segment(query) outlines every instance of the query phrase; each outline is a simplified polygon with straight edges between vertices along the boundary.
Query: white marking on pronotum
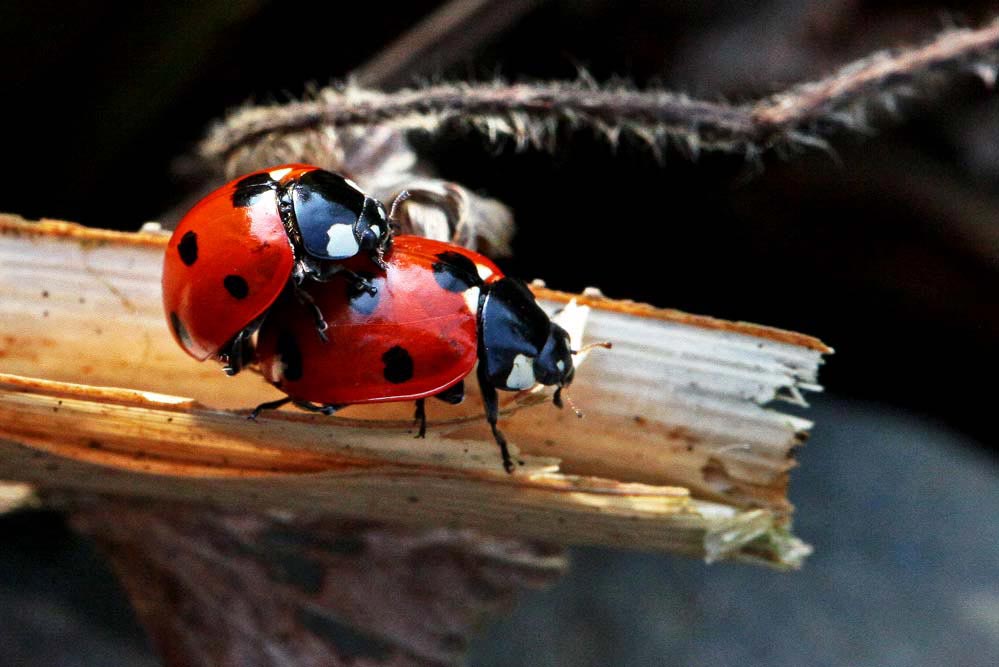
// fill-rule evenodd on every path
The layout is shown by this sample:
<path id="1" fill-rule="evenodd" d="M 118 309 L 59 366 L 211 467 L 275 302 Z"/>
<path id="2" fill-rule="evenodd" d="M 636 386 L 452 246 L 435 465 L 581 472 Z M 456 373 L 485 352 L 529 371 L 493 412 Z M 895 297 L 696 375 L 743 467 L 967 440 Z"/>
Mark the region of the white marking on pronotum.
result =
<path id="1" fill-rule="evenodd" d="M 352 257 L 358 253 L 359 245 L 354 235 L 351 225 L 341 224 L 333 224 L 328 228 L 327 235 L 329 240 L 326 248 L 328 256 L 334 259 L 344 259 Z"/>
<path id="2" fill-rule="evenodd" d="M 380 227 L 377 225 L 370 225 L 369 229 L 373 232 L 376 237 L 380 236 L 381 232 L 380 231 Z"/>
<path id="3" fill-rule="evenodd" d="M 556 362 L 556 366 L 559 371 L 560 372 L 564 372 L 565 368 L 565 364 L 563 360 L 559 360 Z"/>
<path id="4" fill-rule="evenodd" d="M 474 286 L 465 290 L 462 295 L 470 312 L 474 314 L 478 313 L 479 298 L 480 292 L 479 288 Z"/>
<path id="5" fill-rule="evenodd" d="M 506 381 L 506 386 L 511 389 L 526 389 L 533 386 L 536 382 L 533 370 L 533 358 L 523 354 L 518 354 L 514 359 L 511 371 Z"/>
<path id="6" fill-rule="evenodd" d="M 289 167 L 278 169 L 269 172 L 270 177 L 275 180 L 280 180 L 293 170 Z"/>
<path id="7" fill-rule="evenodd" d="M 486 281 L 489 277 L 493 275 L 493 270 L 488 267 L 482 264 L 476 264 L 476 269 L 479 276 L 481 280 Z"/>

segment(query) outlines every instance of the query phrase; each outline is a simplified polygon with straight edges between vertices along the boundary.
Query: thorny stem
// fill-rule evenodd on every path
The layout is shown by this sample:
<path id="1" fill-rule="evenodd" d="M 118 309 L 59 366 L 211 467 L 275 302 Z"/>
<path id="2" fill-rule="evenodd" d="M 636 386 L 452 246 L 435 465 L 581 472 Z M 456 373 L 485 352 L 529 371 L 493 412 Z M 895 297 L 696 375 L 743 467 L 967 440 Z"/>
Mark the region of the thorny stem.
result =
<path id="1" fill-rule="evenodd" d="M 465 122 L 486 131 L 492 138 L 511 137 L 520 145 L 550 146 L 559 124 L 595 128 L 613 142 L 624 132 L 636 136 L 658 153 L 665 144 L 676 143 L 695 154 L 701 150 L 741 152 L 751 156 L 773 147 L 803 145 L 825 145 L 822 136 L 838 129 L 863 129 L 866 112 L 878 106 L 892 108 L 898 96 L 931 95 L 947 78 L 940 76 L 970 69 L 990 85 L 995 81 L 996 60 L 999 53 L 999 19 L 979 29 L 948 29 L 924 46 L 876 53 L 847 65 L 825 79 L 799 85 L 754 102 L 737 105 L 693 99 L 683 95 L 659 90 L 640 91 L 623 87 L 598 87 L 591 82 L 518 84 L 442 84 L 385 93 L 350 86 L 320 90 L 314 99 L 280 106 L 251 107 L 238 111 L 214 130 L 201 146 L 201 155 L 210 160 L 228 159 L 237 151 L 271 136 L 323 128 L 341 128 L 388 125 L 403 129 L 437 130 L 449 122 Z"/>

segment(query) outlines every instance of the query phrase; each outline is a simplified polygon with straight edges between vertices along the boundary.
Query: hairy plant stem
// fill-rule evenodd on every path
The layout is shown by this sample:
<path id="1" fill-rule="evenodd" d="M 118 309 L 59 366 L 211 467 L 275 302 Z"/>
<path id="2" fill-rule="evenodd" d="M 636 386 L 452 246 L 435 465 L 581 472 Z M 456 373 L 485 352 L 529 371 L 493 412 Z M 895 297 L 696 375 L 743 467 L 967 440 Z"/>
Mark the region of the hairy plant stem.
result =
<path id="1" fill-rule="evenodd" d="M 436 131 L 456 123 L 478 128 L 494 139 L 512 138 L 519 146 L 553 147 L 559 126 L 594 129 L 614 143 L 625 133 L 637 137 L 658 154 L 667 145 L 678 145 L 694 155 L 703 150 L 743 153 L 752 156 L 773 148 L 824 144 L 824 137 L 837 131 L 866 129 L 870 112 L 880 108 L 893 111 L 901 97 L 931 97 L 963 70 L 974 73 L 989 85 L 994 82 L 999 38 L 999 20 L 978 29 L 948 29 L 923 46 L 876 53 L 849 64 L 826 78 L 802 84 L 751 103 L 737 104 L 699 100 L 664 90 L 635 90 L 622 85 L 600 87 L 591 81 L 526 83 L 441 84 L 384 93 L 351 85 L 320 89 L 312 99 L 281 105 L 248 107 L 238 111 L 214 129 L 200 147 L 203 158 L 222 161 L 262 140 L 318 129 L 347 129 L 379 126 Z"/>

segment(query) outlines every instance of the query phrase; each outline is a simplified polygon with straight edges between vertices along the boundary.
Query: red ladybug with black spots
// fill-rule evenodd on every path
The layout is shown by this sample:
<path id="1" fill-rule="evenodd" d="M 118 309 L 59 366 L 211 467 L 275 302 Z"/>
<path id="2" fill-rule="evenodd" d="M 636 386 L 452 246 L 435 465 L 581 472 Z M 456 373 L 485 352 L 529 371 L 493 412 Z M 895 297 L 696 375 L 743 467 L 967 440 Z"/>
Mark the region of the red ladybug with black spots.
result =
<path id="1" fill-rule="evenodd" d="M 290 402 L 303 409 L 331 414 L 344 405 L 414 400 L 422 438 L 426 427 L 424 400 L 431 396 L 455 405 L 464 398 L 464 378 L 476 368 L 489 423 L 508 472 L 514 469 L 505 438 L 498 428 L 498 390 L 523 390 L 538 383 L 558 386 L 553 402 L 561 408 L 561 390 L 573 381 L 574 367 L 569 335 L 542 310 L 525 284 L 505 276 L 488 258 L 464 248 L 419 237 L 397 236 L 384 257 L 384 268 L 362 255 L 344 262 L 346 267 L 369 280 L 377 289 L 373 292 L 361 289 L 349 279 L 337 275 L 327 282 L 302 286 L 324 318 L 322 326 L 294 294 L 286 292 L 269 311 L 260 328 L 256 348 L 257 361 L 264 377 L 289 397 L 259 406 L 252 415 Z"/>
<path id="2" fill-rule="evenodd" d="M 537 383 L 558 386 L 553 402 L 561 408 L 561 389 L 571 383 L 575 371 L 567 332 L 548 318 L 524 284 L 506 277 L 488 258 L 460 247 L 416 237 L 392 236 L 384 207 L 344 177 L 306 165 L 288 165 L 255 172 L 227 184 L 204 198 L 181 220 L 168 245 L 163 272 L 164 306 L 175 338 L 187 353 L 200 360 L 216 356 L 230 375 L 256 360 L 263 375 L 289 397 L 259 406 L 251 415 L 289 403 L 330 414 L 347 404 L 416 400 L 421 437 L 426 431 L 424 399 L 431 396 L 453 404 L 464 399 L 464 378 L 476 367 L 489 422 L 508 471 L 513 469 L 505 439 L 497 427 L 498 409 L 497 390 L 523 390 Z"/>
<path id="3" fill-rule="evenodd" d="M 167 247 L 162 278 L 164 305 L 175 338 L 186 352 L 200 361 L 213 356 L 223 361 L 227 373 L 236 374 L 252 354 L 250 340 L 262 317 L 287 286 L 327 280 L 341 272 L 359 288 L 372 292 L 375 288 L 347 271 L 341 261 L 362 253 L 382 267 L 382 257 L 392 240 L 384 206 L 345 177 L 309 165 L 289 164 L 251 173 L 227 184 L 206 196 L 180 221 Z"/>

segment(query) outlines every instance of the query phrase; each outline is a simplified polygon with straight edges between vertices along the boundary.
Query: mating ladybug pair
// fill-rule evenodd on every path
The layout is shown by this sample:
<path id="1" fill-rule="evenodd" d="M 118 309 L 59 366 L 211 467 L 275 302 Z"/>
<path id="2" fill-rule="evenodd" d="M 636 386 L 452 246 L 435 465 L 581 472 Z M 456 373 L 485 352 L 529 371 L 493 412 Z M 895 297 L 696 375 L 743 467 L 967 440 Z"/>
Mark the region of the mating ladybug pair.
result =
<path id="1" fill-rule="evenodd" d="M 349 404 L 415 400 L 420 437 L 426 432 L 425 399 L 431 396 L 455 405 L 464 398 L 464 379 L 478 363 L 477 374 L 489 422 L 508 473 L 514 470 L 505 439 L 497 427 L 499 390 L 523 390 L 537 383 L 558 386 L 553 401 L 561 408 L 561 390 L 573 381 L 574 368 L 568 333 L 545 314 L 523 283 L 505 276 L 488 258 L 459 246 L 414 236 L 393 236 L 385 208 L 346 178 L 314 167 L 294 164 L 259 171 L 229 183 L 205 197 L 179 223 L 168 245 L 163 272 L 164 306 L 175 338 L 187 353 L 200 361 L 215 356 L 231 375 L 255 360 L 263 376 L 288 397 L 258 406 L 251 415 L 287 404 L 329 415 Z"/>

